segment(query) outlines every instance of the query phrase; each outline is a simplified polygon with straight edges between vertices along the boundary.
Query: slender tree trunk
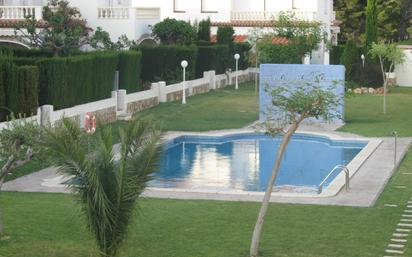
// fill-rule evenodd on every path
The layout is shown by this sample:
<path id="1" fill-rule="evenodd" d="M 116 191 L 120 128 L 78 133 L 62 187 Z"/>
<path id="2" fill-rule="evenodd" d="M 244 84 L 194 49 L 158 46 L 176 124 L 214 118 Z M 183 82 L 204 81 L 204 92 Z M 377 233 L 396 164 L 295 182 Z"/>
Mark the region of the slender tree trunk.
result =
<path id="1" fill-rule="evenodd" d="M 384 91 L 383 96 L 383 113 L 386 114 L 386 110 L 387 110 L 386 106 L 386 102 L 387 86 L 387 77 L 386 73 L 384 69 L 384 65 L 382 57 L 381 56 L 379 57 L 381 69 L 383 77 L 383 87 Z"/>
<path id="2" fill-rule="evenodd" d="M 268 208 L 271 195 L 278 173 L 282 159 L 287 146 L 292 136 L 296 131 L 300 123 L 303 119 L 301 118 L 300 120 L 293 123 L 286 133 L 283 138 L 279 149 L 276 156 L 276 161 L 274 166 L 272 170 L 272 174 L 268 183 L 266 191 L 264 197 L 253 232 L 251 245 L 250 250 L 250 257 L 258 257 L 258 251 L 262 229 L 266 213 Z"/>

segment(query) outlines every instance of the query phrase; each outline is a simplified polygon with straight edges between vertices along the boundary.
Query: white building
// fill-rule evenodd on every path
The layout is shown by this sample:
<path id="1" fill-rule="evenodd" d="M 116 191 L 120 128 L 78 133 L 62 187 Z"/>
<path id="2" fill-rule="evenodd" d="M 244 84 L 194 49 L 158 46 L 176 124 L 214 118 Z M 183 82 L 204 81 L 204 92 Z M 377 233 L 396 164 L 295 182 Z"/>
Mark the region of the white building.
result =
<path id="1" fill-rule="evenodd" d="M 213 29 L 212 33 L 216 33 L 216 26 L 233 26 L 237 34 L 242 35 L 246 34 L 254 27 L 271 27 L 271 21 L 281 12 L 289 11 L 294 12 L 297 18 L 321 22 L 333 41 L 340 29 L 335 24 L 335 14 L 333 10 L 333 0 L 69 0 L 72 6 L 78 7 L 91 28 L 101 27 L 110 33 L 114 42 L 124 33 L 130 39 L 141 41 L 151 38 L 149 25 L 152 25 L 168 17 L 184 20 L 197 21 L 211 17 Z M 25 15 L 30 14 L 40 20 L 42 6 L 48 1 L 44 0 L 0 0 L 0 36 L 11 36 L 15 33 L 10 27 L 15 20 L 23 19 Z M 319 50 L 312 54 L 312 63 L 329 63 L 329 57 L 326 47 L 322 45 Z"/>

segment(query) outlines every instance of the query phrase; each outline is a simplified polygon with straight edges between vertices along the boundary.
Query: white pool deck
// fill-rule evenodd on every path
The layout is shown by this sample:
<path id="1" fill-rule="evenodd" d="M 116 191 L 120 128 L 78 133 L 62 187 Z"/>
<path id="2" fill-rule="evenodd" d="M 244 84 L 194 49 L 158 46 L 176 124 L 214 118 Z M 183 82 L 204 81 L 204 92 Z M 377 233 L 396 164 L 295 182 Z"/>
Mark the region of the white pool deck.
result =
<path id="1" fill-rule="evenodd" d="M 352 134 L 335 131 L 336 126 L 324 125 L 303 125 L 298 132 L 326 136 L 332 139 L 340 139 L 369 141 L 368 145 L 348 166 L 350 173 L 350 188 L 347 192 L 344 188 L 344 175 L 343 171 L 320 195 L 312 194 L 301 194 L 285 192 L 276 192 L 272 194 L 271 201 L 273 202 L 303 204 L 337 205 L 364 207 L 372 207 L 404 157 L 412 142 L 412 138 L 399 138 L 397 146 L 397 160 L 394 164 L 394 153 L 395 143 L 393 138 L 367 138 Z M 226 191 L 219 191 L 196 189 L 170 189 L 148 188 L 144 193 L 144 197 L 159 198 L 209 200 L 236 201 L 261 201 L 264 194 L 260 192 Z M 2 191 L 61 193 L 71 193 L 66 187 L 60 184 L 61 177 L 55 168 L 48 168 L 4 184 Z M 184 135 L 197 135 L 220 136 L 243 133 L 252 133 L 256 130 L 246 128 L 246 129 L 227 130 L 203 132 L 169 132 L 165 134 L 164 139 L 169 140 Z M 403 190 L 400 186 L 398 190 Z"/>

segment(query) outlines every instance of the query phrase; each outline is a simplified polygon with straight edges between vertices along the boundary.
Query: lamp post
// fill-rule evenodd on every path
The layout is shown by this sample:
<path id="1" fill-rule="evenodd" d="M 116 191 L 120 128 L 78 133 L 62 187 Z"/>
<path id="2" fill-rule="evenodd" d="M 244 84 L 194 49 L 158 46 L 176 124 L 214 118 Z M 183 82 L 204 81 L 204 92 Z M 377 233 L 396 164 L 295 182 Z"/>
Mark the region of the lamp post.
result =
<path id="1" fill-rule="evenodd" d="M 365 67 L 365 56 L 363 53 L 361 56 L 363 68 Z"/>
<path id="2" fill-rule="evenodd" d="M 240 55 L 239 54 L 235 54 L 234 57 L 236 61 L 236 80 L 235 89 L 237 90 L 239 89 L 238 80 L 238 64 L 240 57 Z"/>
<path id="3" fill-rule="evenodd" d="M 262 39 L 261 37 L 260 37 L 255 40 L 255 56 L 256 54 L 255 59 L 256 59 L 255 62 L 255 66 L 256 64 L 255 69 L 256 67 L 255 74 L 255 95 L 257 95 L 258 91 L 258 64 L 259 60 L 258 45 L 257 46 L 258 42 L 258 41 Z"/>
<path id="4" fill-rule="evenodd" d="M 182 104 L 186 104 L 186 69 L 188 65 L 188 62 L 185 60 L 181 62 L 181 65 L 183 69 L 183 75 L 182 96 Z"/>

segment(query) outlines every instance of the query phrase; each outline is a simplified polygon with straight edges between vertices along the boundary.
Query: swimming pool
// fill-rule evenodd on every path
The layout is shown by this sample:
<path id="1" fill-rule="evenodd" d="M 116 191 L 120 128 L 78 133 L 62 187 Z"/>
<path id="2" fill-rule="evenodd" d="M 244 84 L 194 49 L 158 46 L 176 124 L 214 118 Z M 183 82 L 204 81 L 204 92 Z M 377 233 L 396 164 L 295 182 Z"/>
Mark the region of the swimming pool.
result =
<path id="1" fill-rule="evenodd" d="M 216 137 L 210 136 L 181 136 L 165 143 L 159 171 L 154 174 L 154 179 L 148 186 L 158 188 L 199 190 L 264 192 L 274 164 L 275 155 L 282 137 L 272 137 L 264 134 L 246 133 Z M 290 190 L 294 192 L 317 193 L 318 186 L 333 168 L 337 165 L 346 165 L 352 161 L 367 144 L 367 141 L 353 140 L 332 140 L 327 137 L 308 134 L 295 134 L 292 139 L 285 153 L 277 180 L 275 184 L 275 191 Z M 325 188 L 340 174 L 336 172 L 327 182 Z"/>

